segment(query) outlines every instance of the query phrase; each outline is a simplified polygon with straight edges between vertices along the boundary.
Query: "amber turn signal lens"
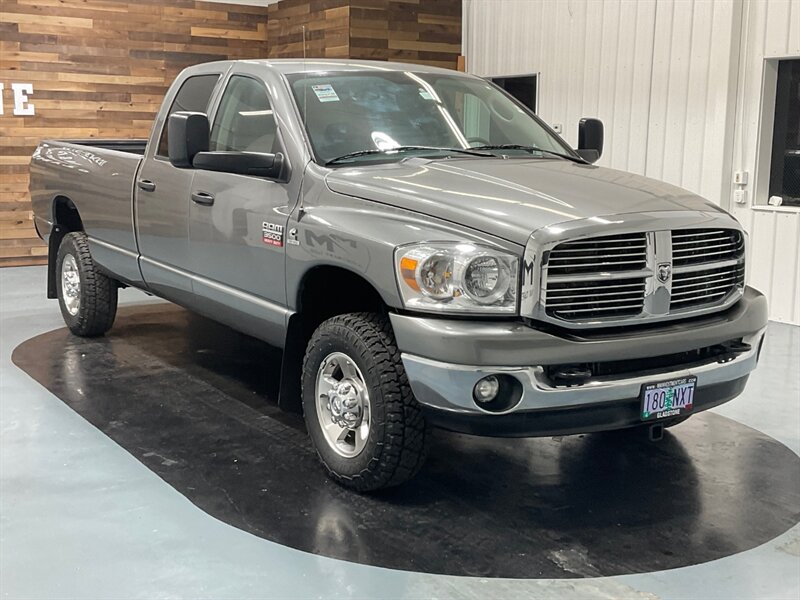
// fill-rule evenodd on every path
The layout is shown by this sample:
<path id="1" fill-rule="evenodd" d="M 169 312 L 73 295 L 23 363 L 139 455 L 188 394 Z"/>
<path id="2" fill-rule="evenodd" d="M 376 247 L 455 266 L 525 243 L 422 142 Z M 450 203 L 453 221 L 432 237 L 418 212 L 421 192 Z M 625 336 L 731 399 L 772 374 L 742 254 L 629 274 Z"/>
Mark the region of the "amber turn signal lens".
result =
<path id="1" fill-rule="evenodd" d="M 418 261 L 408 257 L 403 257 L 400 262 L 400 271 L 403 279 L 407 285 L 416 291 L 420 291 L 420 288 L 416 280 L 416 272 Z"/>

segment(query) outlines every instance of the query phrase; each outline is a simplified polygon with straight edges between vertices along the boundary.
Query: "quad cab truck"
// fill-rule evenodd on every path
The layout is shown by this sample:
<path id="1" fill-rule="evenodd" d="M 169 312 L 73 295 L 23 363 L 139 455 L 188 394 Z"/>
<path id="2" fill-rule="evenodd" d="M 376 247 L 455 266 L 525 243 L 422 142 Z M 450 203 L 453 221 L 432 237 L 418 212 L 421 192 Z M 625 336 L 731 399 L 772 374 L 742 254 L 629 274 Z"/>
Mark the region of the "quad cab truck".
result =
<path id="1" fill-rule="evenodd" d="M 425 460 L 432 426 L 488 436 L 547 436 L 635 428 L 659 437 L 664 429 L 740 395 L 758 360 L 767 322 L 766 298 L 745 284 L 746 235 L 737 221 L 716 205 L 677 187 L 633 174 L 595 166 L 603 145 L 602 123 L 590 118 L 579 123 L 579 149 L 573 149 L 530 111 L 493 84 L 474 76 L 412 64 L 314 60 L 219 61 L 185 69 L 169 89 L 148 140 L 43 140 L 32 157 L 30 188 L 37 230 L 49 246 L 47 297 L 58 298 L 66 325 L 78 336 L 101 336 L 113 326 L 119 287 L 134 286 L 284 349 L 278 402 L 283 409 L 303 412 L 310 437 L 328 474 L 341 484 L 361 492 L 399 484 L 413 477 Z"/>

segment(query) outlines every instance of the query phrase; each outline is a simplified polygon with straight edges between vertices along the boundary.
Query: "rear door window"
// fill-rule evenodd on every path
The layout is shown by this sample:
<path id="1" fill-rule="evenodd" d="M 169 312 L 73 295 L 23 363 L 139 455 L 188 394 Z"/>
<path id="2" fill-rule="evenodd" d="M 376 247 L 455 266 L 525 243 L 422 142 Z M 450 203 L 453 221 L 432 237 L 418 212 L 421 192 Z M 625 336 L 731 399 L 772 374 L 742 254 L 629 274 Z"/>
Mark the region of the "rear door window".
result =
<path id="1" fill-rule="evenodd" d="M 208 75 L 199 75 L 188 78 L 181 86 L 171 106 L 164 122 L 156 154 L 160 157 L 168 158 L 168 129 L 167 125 L 169 116 L 176 112 L 182 111 L 201 112 L 206 113 L 215 86 L 219 79 L 220 74 L 212 74 Z"/>

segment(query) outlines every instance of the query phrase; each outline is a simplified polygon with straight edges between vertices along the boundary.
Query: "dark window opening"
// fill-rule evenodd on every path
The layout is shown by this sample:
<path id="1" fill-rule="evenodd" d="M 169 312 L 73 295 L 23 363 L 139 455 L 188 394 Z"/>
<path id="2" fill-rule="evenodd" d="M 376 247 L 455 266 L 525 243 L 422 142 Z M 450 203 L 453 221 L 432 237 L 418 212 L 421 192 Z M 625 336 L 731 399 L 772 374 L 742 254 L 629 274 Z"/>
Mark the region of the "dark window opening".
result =
<path id="1" fill-rule="evenodd" d="M 800 206 L 800 60 L 781 60 L 779 64 L 776 97 L 770 177 L 769 195 L 782 197 L 782 205 Z"/>
<path id="2" fill-rule="evenodd" d="M 169 116 L 178 111 L 207 112 L 209 102 L 215 86 L 220 77 L 217 73 L 212 75 L 201 75 L 190 77 L 183 83 L 172 104 L 163 125 L 156 154 L 161 157 L 168 157 L 168 129 L 167 125 Z"/>
<path id="3" fill-rule="evenodd" d="M 536 112 L 537 75 L 530 75 L 528 76 L 500 77 L 492 77 L 491 81 L 506 91 L 532 111 Z"/>

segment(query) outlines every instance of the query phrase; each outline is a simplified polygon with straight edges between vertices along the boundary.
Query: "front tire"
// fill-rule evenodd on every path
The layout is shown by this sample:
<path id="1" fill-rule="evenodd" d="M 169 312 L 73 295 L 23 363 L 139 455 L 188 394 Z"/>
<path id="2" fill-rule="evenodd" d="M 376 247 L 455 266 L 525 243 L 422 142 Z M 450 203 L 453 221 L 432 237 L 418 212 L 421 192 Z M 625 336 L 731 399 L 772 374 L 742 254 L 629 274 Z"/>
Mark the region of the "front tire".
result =
<path id="1" fill-rule="evenodd" d="M 412 478 L 422 466 L 427 455 L 428 428 L 421 410 L 411 391 L 388 319 L 384 316 L 368 313 L 354 313 L 334 317 L 322 323 L 314 333 L 308 345 L 303 367 L 302 388 L 303 410 L 308 431 L 317 452 L 330 477 L 343 486 L 361 492 L 396 486 Z"/>
<path id="2" fill-rule="evenodd" d="M 93 337 L 102 335 L 108 331 L 113 324 L 117 310 L 118 294 L 117 282 L 101 272 L 91 257 L 87 236 L 81 232 L 74 232 L 65 235 L 60 244 L 56 260 L 57 294 L 62 316 L 69 329 L 76 335 L 83 337 Z"/>

